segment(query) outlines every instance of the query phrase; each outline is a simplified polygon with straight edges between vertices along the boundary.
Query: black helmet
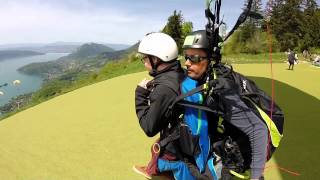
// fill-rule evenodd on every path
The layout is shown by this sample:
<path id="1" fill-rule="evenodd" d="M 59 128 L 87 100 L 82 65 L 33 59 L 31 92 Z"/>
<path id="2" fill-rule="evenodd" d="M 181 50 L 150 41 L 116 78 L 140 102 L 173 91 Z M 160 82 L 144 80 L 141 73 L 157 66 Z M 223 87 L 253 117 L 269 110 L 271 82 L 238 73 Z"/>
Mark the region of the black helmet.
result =
<path id="1" fill-rule="evenodd" d="M 193 32 L 186 37 L 183 45 L 183 49 L 187 49 L 191 48 L 198 49 L 209 49 L 210 47 L 209 40 L 207 34 L 208 33 L 204 30 L 198 30 Z"/>

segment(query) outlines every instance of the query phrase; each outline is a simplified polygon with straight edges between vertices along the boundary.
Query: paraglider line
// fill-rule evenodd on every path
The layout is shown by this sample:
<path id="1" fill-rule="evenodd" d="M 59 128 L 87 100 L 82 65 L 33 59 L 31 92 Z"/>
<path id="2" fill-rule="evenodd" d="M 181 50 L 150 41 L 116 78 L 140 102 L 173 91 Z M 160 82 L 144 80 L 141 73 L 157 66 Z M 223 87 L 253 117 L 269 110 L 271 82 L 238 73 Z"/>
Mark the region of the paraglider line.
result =
<path id="1" fill-rule="evenodd" d="M 274 91 L 274 78 L 272 53 L 272 33 L 270 25 L 270 19 L 266 19 L 267 31 L 268 40 L 269 50 L 269 56 L 271 81 L 271 94 L 270 117 L 273 122 L 273 117 L 274 99 L 275 94 Z M 268 139 L 267 152 L 266 157 L 271 156 L 271 148 L 270 144 L 271 140 L 270 131 L 271 130 L 270 128 L 268 135 Z M 270 18 L 270 14 L 267 14 L 267 18 Z M 269 127 L 273 127 L 271 125 L 271 120 L 269 126 Z M 272 0 L 269 0 L 269 3 L 272 3 Z M 268 12 L 270 13 L 270 9 Z"/>
<path id="2" fill-rule="evenodd" d="M 268 170 L 270 170 L 274 168 L 281 170 L 292 175 L 296 176 L 300 176 L 302 174 L 292 171 L 293 170 L 289 170 L 287 169 L 274 164 L 275 165 L 272 165 L 265 167 L 264 173 L 265 172 Z"/>

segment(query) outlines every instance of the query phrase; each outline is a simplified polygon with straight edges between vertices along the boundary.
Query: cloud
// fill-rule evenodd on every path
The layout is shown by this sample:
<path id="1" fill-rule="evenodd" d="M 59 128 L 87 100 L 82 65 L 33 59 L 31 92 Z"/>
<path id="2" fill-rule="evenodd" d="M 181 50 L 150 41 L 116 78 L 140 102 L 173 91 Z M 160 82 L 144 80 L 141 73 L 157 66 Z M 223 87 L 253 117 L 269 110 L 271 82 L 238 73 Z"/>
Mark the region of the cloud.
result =
<path id="1" fill-rule="evenodd" d="M 98 7 L 85 1 L 79 1 L 76 7 L 72 7 L 72 4 L 64 3 L 49 3 L 44 1 L 40 2 L 35 0 L 22 3 L 15 1 L 5 2 L 0 8 L 0 44 L 7 43 L 35 42 L 70 41 L 103 41 L 117 43 L 133 43 L 138 40 L 137 36 L 141 37 L 149 28 L 151 29 L 159 25 L 160 22 L 158 21 L 146 21 L 146 24 L 141 23 L 144 17 L 139 17 L 138 15 L 130 14 L 121 9 L 110 6 L 102 7 Z M 151 25 L 152 22 L 158 25 Z M 136 33 L 141 31 L 144 33 Z M 127 35 L 132 33 L 132 35 L 128 36 Z"/>
<path id="2" fill-rule="evenodd" d="M 203 29 L 206 22 L 204 15 L 204 2 L 189 0 L 138 0 L 134 2 L 131 0 L 68 0 L 0 0 L 0 44 L 11 43 L 44 43 L 60 41 L 83 42 L 97 42 L 120 43 L 132 44 L 136 42 L 147 33 L 151 31 L 158 31 L 163 28 L 168 18 L 174 10 L 181 10 L 186 21 L 192 21 L 194 25 L 194 30 Z M 243 4 L 243 1 L 224 0 L 223 8 L 224 20 L 227 21 L 229 27 L 232 26 L 240 12 Z"/>

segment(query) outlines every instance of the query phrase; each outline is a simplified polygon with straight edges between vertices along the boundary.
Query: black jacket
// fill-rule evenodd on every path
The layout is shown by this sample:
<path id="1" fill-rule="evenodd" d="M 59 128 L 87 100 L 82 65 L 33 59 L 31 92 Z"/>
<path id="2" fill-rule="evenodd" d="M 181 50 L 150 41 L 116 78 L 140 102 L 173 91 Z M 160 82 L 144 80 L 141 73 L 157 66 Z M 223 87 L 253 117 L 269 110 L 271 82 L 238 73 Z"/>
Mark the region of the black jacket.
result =
<path id="1" fill-rule="evenodd" d="M 174 102 L 175 98 L 179 95 L 180 91 L 180 84 L 185 77 L 183 69 L 182 69 L 179 61 L 174 61 L 165 69 L 159 72 L 155 72 L 151 74 L 149 74 L 155 78 L 147 85 L 148 89 L 145 89 L 139 86 L 136 88 L 135 95 L 135 101 L 136 113 L 141 127 L 147 136 L 151 137 L 157 134 L 168 127 L 171 120 L 177 118 L 172 116 L 177 116 L 175 112 L 170 118 L 165 116 L 168 112 L 168 107 Z M 163 138 L 162 134 L 160 134 L 160 138 Z"/>
<path id="2" fill-rule="evenodd" d="M 295 53 L 293 52 L 289 52 L 288 56 L 288 60 L 290 64 L 294 64 L 295 60 L 296 62 Z"/>

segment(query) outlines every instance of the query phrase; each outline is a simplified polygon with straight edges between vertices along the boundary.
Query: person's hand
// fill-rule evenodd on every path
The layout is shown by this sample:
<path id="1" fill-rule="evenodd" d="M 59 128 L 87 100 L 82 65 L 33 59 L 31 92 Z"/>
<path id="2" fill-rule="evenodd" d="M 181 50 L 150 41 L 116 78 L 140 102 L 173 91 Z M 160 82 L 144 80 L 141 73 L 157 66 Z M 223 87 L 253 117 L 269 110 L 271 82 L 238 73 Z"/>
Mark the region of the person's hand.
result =
<path id="1" fill-rule="evenodd" d="M 137 85 L 145 89 L 147 89 L 147 84 L 151 81 L 149 80 L 148 80 L 145 78 Z"/>

